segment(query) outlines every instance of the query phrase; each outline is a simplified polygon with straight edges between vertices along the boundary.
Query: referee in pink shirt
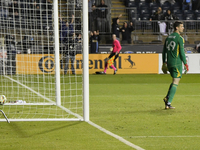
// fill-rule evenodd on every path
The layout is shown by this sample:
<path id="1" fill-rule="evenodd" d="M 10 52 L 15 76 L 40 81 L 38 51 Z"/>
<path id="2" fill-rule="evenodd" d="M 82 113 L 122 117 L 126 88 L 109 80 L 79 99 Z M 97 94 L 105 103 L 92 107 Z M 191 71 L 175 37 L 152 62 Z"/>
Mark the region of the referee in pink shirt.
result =
<path id="1" fill-rule="evenodd" d="M 119 53 L 122 47 L 121 48 L 120 42 L 116 39 L 116 35 L 114 33 L 112 36 L 113 42 L 113 46 L 112 44 L 113 49 L 110 54 L 108 58 L 110 58 L 108 59 L 112 58 L 115 54 L 114 63 L 115 61 L 119 56 Z M 108 68 L 108 64 L 106 62 L 105 67 L 105 69 L 103 73 L 106 74 L 107 68 Z M 117 70 L 114 66 L 113 63 L 111 66 L 114 70 L 114 74 L 116 74 Z"/>

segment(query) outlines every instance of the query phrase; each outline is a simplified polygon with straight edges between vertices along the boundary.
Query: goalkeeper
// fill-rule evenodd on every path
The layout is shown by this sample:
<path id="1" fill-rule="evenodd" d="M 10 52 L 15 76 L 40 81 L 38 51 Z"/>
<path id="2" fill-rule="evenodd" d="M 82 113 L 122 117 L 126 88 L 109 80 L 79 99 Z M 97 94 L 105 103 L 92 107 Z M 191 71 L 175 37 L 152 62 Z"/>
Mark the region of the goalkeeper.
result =
<path id="1" fill-rule="evenodd" d="M 112 50 L 108 58 L 110 59 L 108 61 L 105 65 L 105 69 L 103 73 L 106 74 L 106 72 L 109 64 L 114 70 L 114 75 L 115 75 L 117 71 L 118 70 L 114 67 L 113 62 L 115 62 L 115 60 L 119 57 L 119 53 L 122 47 L 121 48 L 120 42 L 116 39 L 116 35 L 114 33 L 112 36 L 113 41 Z"/>
<path id="2" fill-rule="evenodd" d="M 163 64 L 162 69 L 164 73 L 166 73 L 166 69 L 164 68 L 168 68 L 168 72 L 169 71 L 172 78 L 172 83 L 171 83 L 167 94 L 165 98 L 163 99 L 165 103 L 165 109 L 173 109 L 176 107 L 172 107 L 171 104 L 173 99 L 176 92 L 177 87 L 182 76 L 182 64 L 183 62 L 187 71 L 189 70 L 188 67 L 184 50 L 184 40 L 180 33 L 183 32 L 184 28 L 183 23 L 178 21 L 174 23 L 174 33 L 170 34 L 166 39 L 164 45 L 162 55 Z"/>

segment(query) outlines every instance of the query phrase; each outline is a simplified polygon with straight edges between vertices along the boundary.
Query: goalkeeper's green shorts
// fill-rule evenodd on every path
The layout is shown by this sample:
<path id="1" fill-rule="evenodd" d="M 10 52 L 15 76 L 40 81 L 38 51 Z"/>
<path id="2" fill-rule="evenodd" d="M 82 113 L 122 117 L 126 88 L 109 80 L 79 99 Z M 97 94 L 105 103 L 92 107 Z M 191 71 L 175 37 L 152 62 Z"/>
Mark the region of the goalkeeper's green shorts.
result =
<path id="1" fill-rule="evenodd" d="M 169 67 L 168 70 L 169 71 L 171 76 L 174 78 L 181 78 L 182 76 L 182 65 L 177 65 L 179 66 Z"/>

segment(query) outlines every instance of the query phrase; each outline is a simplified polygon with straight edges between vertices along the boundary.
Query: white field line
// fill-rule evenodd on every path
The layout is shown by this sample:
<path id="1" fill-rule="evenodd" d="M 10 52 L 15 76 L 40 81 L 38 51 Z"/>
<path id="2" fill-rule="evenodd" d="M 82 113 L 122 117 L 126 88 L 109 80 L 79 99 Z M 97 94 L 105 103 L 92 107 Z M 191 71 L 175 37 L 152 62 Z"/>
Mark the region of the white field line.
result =
<path id="1" fill-rule="evenodd" d="M 88 121 L 89 124 L 103 132 L 113 137 L 123 143 L 137 150 L 144 150 L 144 149 L 124 139 L 124 138 L 117 135 L 113 133 L 98 125 L 90 121 Z"/>
<path id="2" fill-rule="evenodd" d="M 124 139 L 125 138 L 167 138 L 165 137 L 172 138 L 183 138 L 196 137 L 200 137 L 199 135 L 195 136 L 128 136 L 124 137 L 124 138 L 117 135 L 94 123 L 90 121 L 88 123 L 98 129 L 111 136 L 117 139 L 127 145 L 137 150 L 144 150 L 144 149 Z M 94 96 L 89 96 L 92 97 L 113 97 L 109 95 L 96 95 Z M 180 95 L 183 96 L 200 96 L 200 95 Z M 123 97 L 125 96 L 119 95 L 117 96 L 119 97 Z M 137 96 L 145 96 L 143 95 L 134 95 Z M 132 97 L 132 95 L 127 95 L 130 96 Z M 158 96 L 162 96 L 160 95 L 155 95 Z M 147 96 L 149 95 L 144 95 Z"/>
<path id="3" fill-rule="evenodd" d="M 27 89 L 41 97 L 46 100 L 52 103 L 56 103 L 55 102 L 48 98 L 38 92 L 27 86 L 16 80 L 9 77 L 10 76 L 4 76 L 7 78 L 14 82 L 15 82 Z M 74 115 L 75 116 L 80 119 L 82 119 L 82 118 L 79 114 L 75 113 L 68 109 L 62 106 L 57 106 L 59 107 L 70 114 Z"/>
<path id="4" fill-rule="evenodd" d="M 135 145 L 132 143 L 117 135 L 113 133 L 98 125 L 90 121 L 88 123 L 96 128 L 109 135 L 117 139 L 127 145 L 137 150 L 144 150 L 144 149 L 136 145 Z M 6 77 L 15 82 L 28 89 L 39 96 L 43 97 L 44 98 L 50 102 L 54 102 L 48 98 L 47 98 L 39 93 L 35 91 L 29 87 L 23 84 L 18 81 L 11 78 L 7 76 Z M 83 118 L 81 116 L 77 114 L 72 112 L 66 108 L 62 106 L 58 106 L 62 109 L 75 116 L 79 118 Z"/>
<path id="5" fill-rule="evenodd" d="M 181 136 L 123 136 L 126 138 L 200 138 L 200 135 L 181 135 L 183 136 L 179 135 Z"/>
<path id="6" fill-rule="evenodd" d="M 117 97 L 141 97 L 154 96 L 159 96 L 163 97 L 163 95 L 157 95 L 151 94 L 153 95 L 117 95 Z M 89 97 L 114 97 L 111 95 L 92 95 Z M 195 96 L 199 97 L 200 95 L 200 94 L 198 95 L 178 95 L 177 93 L 177 96 L 183 96 L 181 97 L 190 96 L 197 97 Z"/>
<path id="7" fill-rule="evenodd" d="M 160 85 L 165 84 L 169 85 L 170 83 L 171 82 L 167 83 L 125 83 L 123 84 L 134 85 L 154 85 L 152 84 L 156 85 Z M 113 83 L 105 83 L 107 84 L 99 83 L 90 83 L 90 85 L 113 85 Z M 196 82 L 198 83 L 179 83 L 179 85 L 186 84 L 200 84 L 200 83 Z M 124 83 L 115 83 L 115 85 L 121 85 Z"/>

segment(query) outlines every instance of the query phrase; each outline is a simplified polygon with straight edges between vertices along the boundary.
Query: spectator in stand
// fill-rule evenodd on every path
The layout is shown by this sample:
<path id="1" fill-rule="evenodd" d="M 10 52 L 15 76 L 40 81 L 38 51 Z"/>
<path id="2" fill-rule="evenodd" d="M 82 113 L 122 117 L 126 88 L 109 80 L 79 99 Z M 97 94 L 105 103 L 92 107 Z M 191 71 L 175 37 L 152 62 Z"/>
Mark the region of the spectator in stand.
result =
<path id="1" fill-rule="evenodd" d="M 0 2 L 1 6 L 10 7 L 8 6 L 12 3 L 11 0 L 1 0 L 1 4 Z"/>
<path id="2" fill-rule="evenodd" d="M 116 38 L 119 42 L 120 40 L 120 36 L 119 35 L 120 31 L 119 22 L 120 20 L 119 19 L 122 15 L 121 13 L 117 18 L 113 18 L 112 21 L 112 34 L 115 34 L 116 36 Z"/>
<path id="3" fill-rule="evenodd" d="M 31 19 L 35 19 L 34 18 L 35 13 L 34 15 L 36 7 L 37 6 L 37 2 L 36 1 L 32 1 L 34 2 L 30 4 L 30 9 L 29 7 L 30 10 L 28 11 L 32 14 Z M 20 8 L 21 7 L 25 6 L 22 4 L 24 3 L 20 4 Z"/>
<path id="4" fill-rule="evenodd" d="M 20 20 L 18 19 L 20 19 L 19 16 L 18 10 L 16 9 L 14 13 L 15 25 L 15 27 L 20 28 Z"/>
<path id="5" fill-rule="evenodd" d="M 173 32 L 173 21 L 171 20 L 178 20 L 178 18 L 172 13 L 170 9 L 168 9 L 166 13 L 165 15 L 164 13 L 164 18 L 166 21 L 166 32 L 169 34 Z"/>
<path id="6" fill-rule="evenodd" d="M 76 74 L 74 66 L 75 59 L 76 53 L 76 47 L 75 49 L 76 45 L 76 37 L 74 32 L 73 34 L 69 39 L 67 45 L 66 51 L 64 52 L 65 54 L 65 61 L 64 74 L 67 74 L 69 64 L 71 64 L 71 70 L 69 70 L 73 72 L 71 73 L 75 75 Z M 72 63 L 69 63 L 69 59 L 71 62 Z"/>
<path id="7" fill-rule="evenodd" d="M 28 49 L 30 49 L 30 46 L 28 36 L 24 36 L 22 40 L 22 53 L 27 54 Z"/>
<path id="8" fill-rule="evenodd" d="M 151 21 L 155 21 L 153 22 L 152 22 L 153 30 L 154 34 L 158 34 L 156 33 L 160 31 L 160 27 L 162 32 L 164 27 L 165 29 L 166 27 L 166 23 L 165 26 L 162 22 L 162 25 L 160 21 L 164 19 L 162 11 L 162 8 L 160 7 L 158 7 L 157 11 L 151 15 L 150 20 Z"/>
<path id="9" fill-rule="evenodd" d="M 35 14 L 36 28 L 37 29 L 41 29 L 41 18 L 40 20 L 41 16 L 40 18 L 41 11 L 40 6 L 39 4 L 36 4 Z M 34 27 L 34 26 L 33 25 L 33 27 Z"/>
<path id="10" fill-rule="evenodd" d="M 6 35 L 5 40 L 5 42 L 7 50 L 7 68 L 6 70 L 8 75 L 11 75 L 16 74 L 16 43 L 14 35 Z"/>
<path id="11" fill-rule="evenodd" d="M 122 39 L 121 43 L 124 44 L 131 44 L 131 40 L 132 42 L 131 37 L 131 32 L 135 29 L 133 27 L 133 23 L 131 22 L 128 24 L 126 21 L 125 23 L 124 21 L 123 26 L 120 30 L 120 31 L 122 35 Z"/>
<path id="12" fill-rule="evenodd" d="M 77 42 L 75 43 L 82 43 L 82 34 L 81 33 L 77 33 L 77 36 L 75 41 Z"/>
<path id="13" fill-rule="evenodd" d="M 51 0 L 47 0 L 45 9 L 46 9 L 48 16 L 47 20 L 48 19 L 50 22 L 52 18 L 52 4 Z"/>
<path id="14" fill-rule="evenodd" d="M 95 32 L 90 32 L 90 53 L 98 53 L 99 51 L 99 44 L 100 40 L 99 31 L 93 31 Z"/>
<path id="15" fill-rule="evenodd" d="M 7 5 L 6 7 L 7 3 L 3 2 L 1 2 L 0 13 L 0 18 L 2 18 L 7 19 L 9 16 L 9 10 Z"/>
<path id="16" fill-rule="evenodd" d="M 43 15 L 42 19 L 43 27 L 45 29 L 50 29 L 52 26 L 52 5 L 51 0 L 45 0 L 47 1 L 43 2 L 42 10 L 43 8 L 42 13 L 42 17 Z"/>
<path id="17" fill-rule="evenodd" d="M 78 10 L 83 9 L 81 8 L 82 4 L 82 0 L 74 0 L 72 2 L 74 1 L 76 6 L 77 11 Z M 68 0 L 67 1 L 68 3 Z"/>
<path id="18" fill-rule="evenodd" d="M 14 12 L 17 12 L 15 11 L 19 12 L 19 8 L 18 1 L 16 0 L 15 1 L 14 0 L 12 5 L 14 8 Z"/>
<path id="19" fill-rule="evenodd" d="M 67 20 L 66 23 L 60 15 L 59 14 L 60 26 L 60 41 L 61 45 L 60 54 L 64 55 L 66 54 L 64 54 L 69 47 L 69 43 L 68 45 L 70 39 L 73 35 L 74 31 L 74 25 L 73 27 L 74 19 L 74 15 L 72 15 L 72 18 L 70 23 L 69 24 Z M 61 68 L 63 68 L 63 60 L 61 60 Z"/>
<path id="20" fill-rule="evenodd" d="M 91 26 L 91 31 L 96 31 L 97 29 L 97 19 L 98 13 L 95 5 L 92 5 L 92 9 L 91 18 L 91 24 L 90 22 Z"/>
<path id="21" fill-rule="evenodd" d="M 66 22 L 64 21 L 63 20 L 61 16 L 60 19 L 60 26 L 61 24 L 60 28 L 61 32 L 60 33 L 60 41 L 64 43 L 65 43 L 69 40 L 67 39 L 72 36 L 74 32 L 73 21 L 74 23 L 74 15 L 72 15 L 72 18 L 70 23 L 69 24 L 67 20 Z"/>
<path id="22" fill-rule="evenodd" d="M 9 7 L 11 6 L 12 2 L 11 0 L 1 0 L 1 5 L 0 6 L 4 6 L 1 8 L 1 14 L 0 12 L 1 16 L 1 17 L 8 18 L 10 14 L 9 11 L 10 11 Z"/>
<path id="23" fill-rule="evenodd" d="M 101 32 L 106 32 L 108 28 L 107 23 L 108 6 L 104 4 L 106 3 L 104 2 L 106 1 L 102 0 L 101 1 L 100 5 L 97 6 L 98 13 L 97 22 L 97 30 L 99 30 Z"/>
<path id="24" fill-rule="evenodd" d="M 79 31 L 79 33 L 77 33 L 77 38 L 76 36 L 75 42 L 77 43 L 76 46 L 76 54 L 81 54 L 82 52 L 82 35 Z"/>
<path id="25" fill-rule="evenodd" d="M 89 29 L 90 31 L 92 27 L 92 23 L 93 15 L 92 17 L 93 9 L 93 5 L 95 5 L 95 1 L 93 0 L 88 0 L 88 15 L 89 19 L 88 17 L 89 21 Z"/>
<path id="26" fill-rule="evenodd" d="M 192 10 L 192 0 L 183 0 L 182 9 L 182 10 L 186 10 L 187 9 Z"/>

